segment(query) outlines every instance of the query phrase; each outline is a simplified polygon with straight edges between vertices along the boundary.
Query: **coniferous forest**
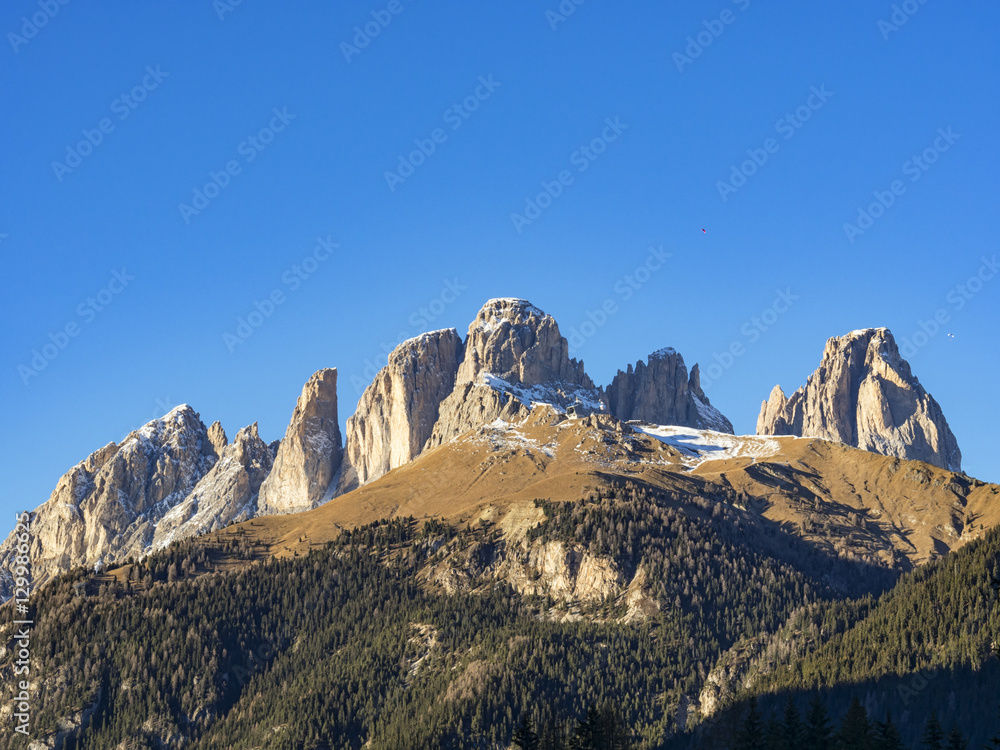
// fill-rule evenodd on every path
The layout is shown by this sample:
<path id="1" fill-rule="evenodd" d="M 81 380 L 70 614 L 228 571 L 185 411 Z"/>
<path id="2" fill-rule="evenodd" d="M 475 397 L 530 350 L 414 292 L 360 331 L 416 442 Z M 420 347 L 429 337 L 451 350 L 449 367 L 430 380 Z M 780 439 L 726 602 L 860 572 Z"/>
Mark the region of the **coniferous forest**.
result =
<path id="1" fill-rule="evenodd" d="M 856 579 L 850 596 L 830 574 L 837 567 L 741 529 L 732 510 L 694 514 L 651 496 L 624 501 L 613 496 L 566 504 L 541 503 L 546 520 L 531 532 L 532 539 L 573 540 L 596 553 L 620 552 L 624 567 L 644 567 L 659 611 L 630 621 L 620 600 L 569 605 L 547 596 L 527 596 L 485 577 L 466 590 L 445 592 L 429 576 L 430 566 L 460 558 L 469 569 L 487 566 L 505 542 L 488 523 L 457 528 L 438 521 L 386 520 L 349 532 L 306 555 L 272 559 L 237 530 L 189 541 L 122 568 L 118 577 L 77 570 L 43 588 L 34 602 L 33 644 L 44 672 L 37 683 L 35 731 L 62 737 L 67 748 L 220 748 L 603 748 L 957 748 L 982 746 L 998 729 L 997 663 L 990 652 L 998 618 L 992 599 L 1000 542 L 998 531 L 898 580 L 866 591 Z M 716 685 L 710 717 L 692 707 L 705 697 L 706 685 Z M 0 748 L 22 747 L 20 736 L 6 733 Z"/>

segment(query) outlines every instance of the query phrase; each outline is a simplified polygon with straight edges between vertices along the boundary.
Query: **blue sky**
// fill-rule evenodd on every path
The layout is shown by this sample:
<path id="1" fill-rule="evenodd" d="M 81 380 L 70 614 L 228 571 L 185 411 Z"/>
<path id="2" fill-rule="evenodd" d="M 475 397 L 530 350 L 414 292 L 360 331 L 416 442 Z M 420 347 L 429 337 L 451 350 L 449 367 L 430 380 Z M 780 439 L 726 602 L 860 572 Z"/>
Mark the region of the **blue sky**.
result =
<path id="1" fill-rule="evenodd" d="M 709 373 L 708 395 L 742 432 L 752 432 L 760 403 L 776 382 L 791 391 L 817 366 L 826 338 L 866 326 L 889 326 L 906 348 L 915 373 L 942 405 L 973 475 L 998 482 L 996 438 L 1000 279 L 994 279 L 999 215 L 998 7 L 926 2 L 763 3 L 759 0 L 607 3 L 358 2 L 297 8 L 275 2 L 69 3 L 15 1 L 0 11 L 4 201 L 0 201 L 0 252 L 4 263 L 2 471 L 0 501 L 8 512 L 44 502 L 65 469 L 179 402 L 194 405 L 206 423 L 220 418 L 229 435 L 256 419 L 266 440 L 281 437 L 302 384 L 319 367 L 339 367 L 341 418 L 346 419 L 388 345 L 429 328 L 466 328 L 486 298 L 522 296 L 554 315 L 597 383 L 662 346 L 672 346 Z"/>

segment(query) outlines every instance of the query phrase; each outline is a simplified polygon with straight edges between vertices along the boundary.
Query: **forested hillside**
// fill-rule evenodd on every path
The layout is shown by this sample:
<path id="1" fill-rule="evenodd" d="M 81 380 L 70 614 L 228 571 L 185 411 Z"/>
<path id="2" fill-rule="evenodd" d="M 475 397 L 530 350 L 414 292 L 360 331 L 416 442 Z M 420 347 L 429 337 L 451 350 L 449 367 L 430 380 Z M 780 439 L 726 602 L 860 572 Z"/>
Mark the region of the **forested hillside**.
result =
<path id="1" fill-rule="evenodd" d="M 932 712 L 945 729 L 957 725 L 978 748 L 1000 730 L 1000 690 L 1000 666 L 993 652 L 1000 629 L 1000 613 L 996 595 L 1000 562 L 1000 530 L 994 529 L 981 540 L 909 574 L 876 602 L 868 598 L 854 602 L 818 604 L 811 617 L 797 617 L 771 640 L 747 671 L 749 687 L 744 694 L 759 694 L 761 712 L 781 714 L 790 697 L 804 714 L 811 694 L 818 689 L 833 718 L 845 714 L 854 698 L 862 703 L 873 723 L 892 717 L 907 747 L 919 747 Z M 847 628 L 834 628 L 829 638 L 814 648 L 800 648 L 810 620 L 857 620 Z M 739 725 L 741 721 L 730 716 L 707 723 Z M 744 715 L 748 706 L 742 701 L 731 713 Z"/>
<path id="2" fill-rule="evenodd" d="M 997 534 L 905 579 L 880 601 L 853 575 L 853 601 L 826 581 L 845 581 L 858 563 L 817 557 L 750 513 L 717 500 L 695 499 L 685 505 L 637 490 L 573 503 L 537 502 L 545 518 L 524 538 L 524 544 L 560 542 L 614 562 L 632 581 L 643 570 L 645 615 L 637 618 L 626 595 L 585 602 L 521 594 L 489 572 L 496 559 L 523 554 L 490 522 L 459 528 L 438 521 L 388 520 L 348 532 L 310 553 L 272 561 L 239 528 L 170 547 L 167 551 L 102 577 L 76 570 L 43 589 L 35 603 L 34 639 L 42 671 L 36 686 L 36 732 L 65 737 L 67 748 L 347 748 L 506 747 L 520 725 L 534 727 L 550 746 L 585 729 L 589 710 L 619 722 L 632 747 L 658 748 L 687 726 L 713 735 L 729 726 L 735 743 L 747 709 L 723 710 L 747 695 L 741 686 L 749 675 L 750 692 L 761 692 L 761 724 L 791 693 L 804 710 L 811 689 L 818 686 L 834 721 L 857 693 L 877 719 L 890 708 L 907 733 L 933 708 L 968 734 L 997 701 L 975 681 L 996 676 L 979 670 L 988 657 L 989 576 L 1000 545 Z M 743 652 L 757 655 L 737 671 L 728 690 L 706 691 L 706 684 L 719 685 L 719 667 Z M 930 678 L 902 707 L 892 695 L 918 669 Z M 443 569 L 461 570 L 468 583 L 450 594 L 436 583 Z M 792 633 L 798 643 L 793 649 L 767 647 Z M 682 735 L 682 746 L 705 742 L 704 735 Z M 19 738 L 4 735 L 0 747 L 19 747 Z M 698 710 L 715 712 L 706 722 Z"/>

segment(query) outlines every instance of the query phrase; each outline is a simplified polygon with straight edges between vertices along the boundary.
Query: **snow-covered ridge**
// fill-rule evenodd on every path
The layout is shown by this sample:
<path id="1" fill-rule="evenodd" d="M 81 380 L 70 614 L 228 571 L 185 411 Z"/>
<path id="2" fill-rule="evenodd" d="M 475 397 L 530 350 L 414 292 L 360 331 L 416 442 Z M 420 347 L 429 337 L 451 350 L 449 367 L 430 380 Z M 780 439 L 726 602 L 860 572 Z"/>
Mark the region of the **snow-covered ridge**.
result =
<path id="1" fill-rule="evenodd" d="M 150 421 L 135 431 L 140 437 L 153 441 L 159 441 L 164 430 L 170 427 L 180 428 L 186 426 L 191 419 L 197 414 L 189 404 L 182 404 L 175 407 L 162 417 Z"/>
<path id="2" fill-rule="evenodd" d="M 684 463 L 692 467 L 708 461 L 742 457 L 755 459 L 768 458 L 781 452 L 781 440 L 795 439 L 753 435 L 737 436 L 725 433 L 680 426 L 652 425 L 640 422 L 628 422 L 635 430 L 654 438 L 679 450 L 685 457 Z"/>
<path id="3" fill-rule="evenodd" d="M 500 393 L 512 395 L 528 408 L 532 408 L 537 405 L 548 405 L 563 414 L 569 406 L 578 405 L 590 411 L 603 411 L 605 407 L 595 391 L 577 386 L 559 383 L 527 386 L 522 384 L 512 384 L 492 373 L 480 373 L 476 386 L 487 386 Z"/>
<path id="4" fill-rule="evenodd" d="M 704 423 L 716 428 L 718 432 L 728 434 L 726 430 L 731 428 L 731 426 L 726 418 L 719 410 L 703 401 L 696 395 L 692 393 L 691 396 L 698 412 Z"/>
<path id="5" fill-rule="evenodd" d="M 651 359 L 656 358 L 667 358 L 676 355 L 677 351 L 672 347 L 664 347 L 652 353 L 649 358 Z"/>
<path id="6" fill-rule="evenodd" d="M 525 299 L 519 298 L 505 297 L 507 298 L 493 298 L 487 301 L 484 307 L 489 307 L 497 303 L 504 305 L 515 305 L 520 307 L 526 311 L 531 312 L 537 315 L 545 315 L 542 311 Z"/>
<path id="7" fill-rule="evenodd" d="M 451 332 L 457 333 L 457 329 L 451 326 L 450 328 L 440 329 L 425 332 L 412 337 L 401 342 L 397 345 L 396 350 L 406 347 L 408 347 L 413 343 L 427 340 L 439 334 Z"/>
<path id="8" fill-rule="evenodd" d="M 515 298 L 495 298 L 488 301 L 481 310 L 493 312 L 488 320 L 480 321 L 477 327 L 488 334 L 500 328 L 505 322 L 515 326 L 519 324 L 518 318 L 532 316 L 541 318 L 547 316 L 544 312 L 526 300 Z M 525 321 L 520 321 L 521 325 Z"/>
<path id="9" fill-rule="evenodd" d="M 884 327 L 873 327 L 869 328 L 852 330 L 846 337 L 858 337 L 873 333 L 880 331 L 887 331 L 888 329 Z"/>

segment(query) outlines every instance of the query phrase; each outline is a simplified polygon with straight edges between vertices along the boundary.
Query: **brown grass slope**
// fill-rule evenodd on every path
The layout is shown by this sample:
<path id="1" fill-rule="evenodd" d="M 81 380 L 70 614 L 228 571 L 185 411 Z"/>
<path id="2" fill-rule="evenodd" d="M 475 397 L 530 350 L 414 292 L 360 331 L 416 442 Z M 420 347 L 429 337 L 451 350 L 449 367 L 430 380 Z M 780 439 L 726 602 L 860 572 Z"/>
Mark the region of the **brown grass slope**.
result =
<path id="1" fill-rule="evenodd" d="M 724 452 L 717 460 L 710 454 L 695 456 L 604 415 L 570 420 L 538 407 L 522 424 L 491 426 L 475 429 L 369 484 L 313 510 L 299 514 L 261 517 L 226 530 L 265 544 L 269 553 L 279 557 L 304 553 L 337 537 L 340 531 L 391 517 L 439 518 L 459 525 L 485 518 L 501 521 L 511 509 L 521 513 L 535 498 L 568 502 L 629 482 L 677 496 L 730 494 L 746 507 L 832 553 L 906 570 L 960 547 L 1000 521 L 1000 488 L 920 462 L 905 461 L 817 439 L 786 437 L 769 440 L 771 451 Z"/>

